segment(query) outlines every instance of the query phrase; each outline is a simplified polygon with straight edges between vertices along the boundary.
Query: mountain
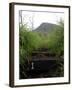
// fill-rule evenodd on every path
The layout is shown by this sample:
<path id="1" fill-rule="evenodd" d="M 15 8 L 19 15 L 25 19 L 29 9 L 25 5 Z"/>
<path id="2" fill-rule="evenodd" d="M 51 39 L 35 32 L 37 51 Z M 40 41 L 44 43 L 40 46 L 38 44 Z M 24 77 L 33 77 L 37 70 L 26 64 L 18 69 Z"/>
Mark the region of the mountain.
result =
<path id="1" fill-rule="evenodd" d="M 48 23 L 42 23 L 41 25 L 34 30 L 32 31 L 39 32 L 49 32 L 53 30 L 57 25 L 56 24 Z"/>

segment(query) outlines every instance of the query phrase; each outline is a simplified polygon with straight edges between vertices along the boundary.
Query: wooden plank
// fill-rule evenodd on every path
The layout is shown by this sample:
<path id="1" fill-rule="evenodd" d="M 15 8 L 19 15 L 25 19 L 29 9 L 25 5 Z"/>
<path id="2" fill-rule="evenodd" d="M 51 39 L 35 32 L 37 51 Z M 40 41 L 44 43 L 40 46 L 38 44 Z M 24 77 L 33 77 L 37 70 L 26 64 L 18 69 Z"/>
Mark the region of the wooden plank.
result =
<path id="1" fill-rule="evenodd" d="M 45 58 L 41 57 L 43 58 L 33 58 L 30 60 L 35 61 L 36 61 L 45 60 L 43 61 L 48 60 L 60 60 L 60 58 L 56 58 L 48 57 L 50 58 Z"/>

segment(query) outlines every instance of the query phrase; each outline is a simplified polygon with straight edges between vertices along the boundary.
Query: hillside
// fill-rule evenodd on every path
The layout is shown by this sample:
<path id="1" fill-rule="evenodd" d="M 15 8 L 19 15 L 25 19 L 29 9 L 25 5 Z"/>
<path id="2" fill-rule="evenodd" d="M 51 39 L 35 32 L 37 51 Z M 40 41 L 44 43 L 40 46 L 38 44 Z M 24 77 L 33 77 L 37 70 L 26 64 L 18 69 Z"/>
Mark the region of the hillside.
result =
<path id="1" fill-rule="evenodd" d="M 53 30 L 57 25 L 56 24 L 46 23 L 42 23 L 41 25 L 34 30 L 32 31 L 41 32 L 49 32 Z"/>

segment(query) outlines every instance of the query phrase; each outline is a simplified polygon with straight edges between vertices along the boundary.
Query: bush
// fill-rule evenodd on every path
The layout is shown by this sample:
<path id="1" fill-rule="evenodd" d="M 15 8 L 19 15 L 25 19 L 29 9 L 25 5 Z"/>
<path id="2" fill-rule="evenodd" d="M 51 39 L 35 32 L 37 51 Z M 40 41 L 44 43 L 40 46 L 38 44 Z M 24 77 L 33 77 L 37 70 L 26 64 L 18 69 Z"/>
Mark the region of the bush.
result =
<path id="1" fill-rule="evenodd" d="M 56 53 L 56 55 L 61 56 L 59 55 L 63 54 L 64 50 L 64 25 L 63 21 L 60 21 L 58 26 L 54 29 L 54 31 L 49 34 L 48 39 L 48 46 L 52 52 Z"/>
<path id="2" fill-rule="evenodd" d="M 52 30 L 52 32 L 44 34 L 45 33 L 35 32 L 31 31 L 26 25 L 21 25 L 19 29 L 20 29 L 19 32 L 19 52 L 20 66 L 22 66 L 23 70 L 23 71 L 20 70 L 21 75 L 20 77 L 21 79 L 21 76 L 24 76 L 26 79 L 27 77 L 27 73 L 26 73 L 28 65 L 27 67 L 27 61 L 29 56 L 31 56 L 32 51 L 35 50 L 42 48 L 46 48 L 50 50 L 51 52 L 56 54 L 58 57 L 62 54 L 63 56 L 64 52 L 64 25 L 63 21 L 60 21 L 57 27 L 54 28 L 54 30 Z M 60 73 L 59 74 L 58 71 L 62 73 L 63 76 L 63 70 L 62 72 L 63 69 L 63 64 L 62 63 L 59 63 L 58 65 L 57 72 L 54 74 L 58 73 L 59 75 Z M 62 67 L 59 66 L 59 65 L 60 64 L 62 65 Z M 62 68 L 62 70 L 60 69 Z"/>
<path id="3" fill-rule="evenodd" d="M 19 49 L 20 53 L 20 61 L 21 63 L 25 61 L 23 60 L 26 60 L 28 56 L 32 53 L 33 50 L 40 48 L 46 48 L 50 49 L 51 52 L 56 53 L 57 56 L 61 55 L 61 52 L 63 55 L 64 49 L 64 24 L 62 20 L 56 28 L 54 28 L 54 29 L 51 33 L 44 35 L 44 33 L 33 32 L 29 30 L 30 29 L 26 27 L 28 26 L 23 25 L 20 27 L 20 31 L 19 35 L 20 33 L 19 37 L 20 36 L 19 38 L 20 42 L 19 40 L 20 46 L 19 48 L 21 49 Z"/>
<path id="4" fill-rule="evenodd" d="M 37 49 L 41 46 L 42 42 L 41 44 L 42 41 L 40 40 L 42 40 L 39 35 L 39 34 L 35 32 L 29 31 L 30 30 L 25 27 L 26 26 L 21 26 L 20 28 L 20 32 L 19 35 L 20 33 L 19 37 L 20 35 L 19 39 L 20 47 L 19 45 L 20 58 L 20 63 L 24 63 L 25 60 L 29 57 L 33 50 Z"/>

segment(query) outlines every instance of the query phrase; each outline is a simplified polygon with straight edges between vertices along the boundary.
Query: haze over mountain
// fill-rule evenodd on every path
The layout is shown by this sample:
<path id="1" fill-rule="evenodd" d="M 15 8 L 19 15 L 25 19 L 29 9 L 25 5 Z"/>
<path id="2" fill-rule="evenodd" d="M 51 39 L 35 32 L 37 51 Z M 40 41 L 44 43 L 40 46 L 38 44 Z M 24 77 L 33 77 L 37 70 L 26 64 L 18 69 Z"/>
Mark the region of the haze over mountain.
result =
<path id="1" fill-rule="evenodd" d="M 53 29 L 54 31 L 54 29 L 57 25 L 56 24 L 48 23 L 41 23 L 43 24 L 39 24 L 41 25 L 34 30 L 32 31 L 39 32 L 51 32 Z"/>

